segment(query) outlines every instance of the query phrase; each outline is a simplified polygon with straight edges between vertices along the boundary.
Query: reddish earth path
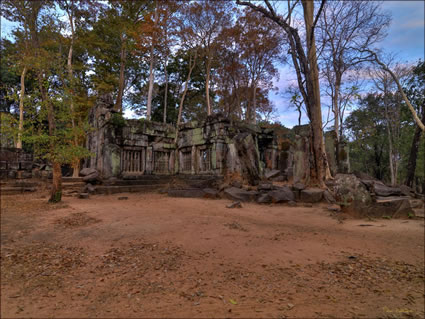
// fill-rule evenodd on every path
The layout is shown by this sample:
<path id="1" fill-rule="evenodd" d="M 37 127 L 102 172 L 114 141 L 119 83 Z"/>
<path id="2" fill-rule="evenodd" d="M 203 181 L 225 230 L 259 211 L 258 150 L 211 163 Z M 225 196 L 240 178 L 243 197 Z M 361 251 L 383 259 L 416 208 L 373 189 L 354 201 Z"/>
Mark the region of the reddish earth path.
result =
<path id="1" fill-rule="evenodd" d="M 262 206 L 255 204 L 244 204 L 243 208 L 227 209 L 229 201 L 173 198 L 157 194 L 125 194 L 106 196 L 93 196 L 87 200 L 67 198 L 59 205 L 46 204 L 45 194 L 2 196 L 1 225 L 2 250 L 1 317 L 137 317 L 243 317 L 276 318 L 305 317 L 424 318 L 424 220 L 380 220 L 372 221 L 332 218 L 326 206 L 304 207 L 290 207 L 283 205 Z M 128 200 L 117 200 L 125 195 Z"/>

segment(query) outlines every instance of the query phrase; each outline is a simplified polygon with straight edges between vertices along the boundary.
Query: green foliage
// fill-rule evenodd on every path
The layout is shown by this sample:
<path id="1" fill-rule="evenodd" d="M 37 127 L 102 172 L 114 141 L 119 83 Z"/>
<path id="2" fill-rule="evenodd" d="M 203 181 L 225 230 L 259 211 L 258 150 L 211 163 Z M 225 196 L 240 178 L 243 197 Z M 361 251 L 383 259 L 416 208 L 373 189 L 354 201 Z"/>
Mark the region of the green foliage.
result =
<path id="1" fill-rule="evenodd" d="M 397 183 L 404 183 L 407 175 L 407 168 L 413 137 L 416 127 L 410 112 L 405 104 L 401 100 L 399 94 L 396 92 L 385 95 L 376 93 L 368 95 L 359 101 L 359 107 L 352 112 L 345 122 L 350 150 L 350 163 L 352 171 L 358 171 L 365 172 L 379 179 L 389 181 L 390 177 L 389 166 L 389 146 L 387 126 L 388 120 L 385 114 L 384 99 L 387 99 L 389 118 L 394 122 L 390 124 L 393 131 L 393 147 L 398 151 L 399 157 L 397 161 L 398 169 Z M 423 111 L 425 96 L 423 88 L 425 84 L 425 71 L 424 62 L 419 61 L 405 83 L 405 92 L 420 116 Z M 423 133 L 419 145 L 415 175 L 421 183 L 425 178 L 425 138 Z M 396 114 L 394 119 L 390 118 Z"/>
<path id="2" fill-rule="evenodd" d="M 364 172 L 381 180 L 389 176 L 388 169 L 389 165 L 388 158 L 388 140 L 386 134 L 386 128 L 384 118 L 384 111 L 382 105 L 382 97 L 378 95 L 370 94 L 364 98 L 360 100 L 360 104 L 358 108 L 352 112 L 345 122 L 349 140 L 350 154 L 350 163 L 352 171 L 359 171 Z"/>
<path id="3" fill-rule="evenodd" d="M 14 147 L 18 134 L 18 121 L 14 116 L 10 114 L 5 112 L 1 112 L 0 115 L 0 121 L 1 119 L 0 128 L 0 145 L 3 147 Z"/>
<path id="4" fill-rule="evenodd" d="M 111 118 L 110 120 L 110 124 L 117 128 L 122 128 L 126 125 L 126 121 L 122 114 L 120 113 L 114 113 Z"/>

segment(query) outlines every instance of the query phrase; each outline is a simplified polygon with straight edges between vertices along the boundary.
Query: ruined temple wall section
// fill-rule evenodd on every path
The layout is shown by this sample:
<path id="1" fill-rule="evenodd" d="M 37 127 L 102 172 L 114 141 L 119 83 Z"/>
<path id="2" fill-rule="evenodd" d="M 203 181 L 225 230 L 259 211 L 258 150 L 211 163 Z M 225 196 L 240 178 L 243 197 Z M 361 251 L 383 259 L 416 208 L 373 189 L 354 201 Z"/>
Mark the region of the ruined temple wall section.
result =
<path id="1" fill-rule="evenodd" d="M 200 127 L 183 125 L 179 131 L 179 136 L 177 141 L 178 163 L 178 168 L 177 172 L 181 173 L 200 174 L 209 174 L 222 175 L 224 171 L 227 151 L 224 123 L 206 123 Z"/>
<path id="2" fill-rule="evenodd" d="M 115 177 L 119 178 L 134 177 L 147 174 L 203 174 L 224 175 L 228 173 L 241 173 L 247 170 L 247 165 L 255 169 L 261 177 L 266 169 L 272 170 L 279 169 L 289 177 L 293 175 L 298 180 L 302 179 L 308 171 L 308 162 L 306 158 L 307 146 L 304 134 L 299 133 L 304 138 L 295 140 L 292 147 L 283 151 L 273 130 L 239 122 L 231 122 L 227 119 L 219 116 L 214 116 L 201 123 L 193 122 L 180 125 L 177 131 L 175 127 L 166 124 L 140 120 L 128 120 L 114 121 L 114 113 L 110 107 L 97 107 L 92 110 L 90 120 L 94 129 L 87 138 L 87 146 L 94 156 L 86 161 L 85 166 L 96 168 L 104 178 Z M 252 137 L 249 141 L 250 145 L 245 145 L 249 154 L 245 154 L 240 148 L 241 137 L 248 135 Z M 244 156 L 251 159 L 247 162 Z"/>

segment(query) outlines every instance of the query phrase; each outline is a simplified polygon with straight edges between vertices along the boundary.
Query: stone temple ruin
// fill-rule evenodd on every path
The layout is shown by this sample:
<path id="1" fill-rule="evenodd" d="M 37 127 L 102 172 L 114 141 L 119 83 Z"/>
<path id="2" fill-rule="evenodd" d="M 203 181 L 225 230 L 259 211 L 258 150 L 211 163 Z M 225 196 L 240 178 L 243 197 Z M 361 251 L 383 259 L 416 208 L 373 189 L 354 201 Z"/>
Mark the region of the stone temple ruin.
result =
<path id="1" fill-rule="evenodd" d="M 93 155 L 83 160 L 83 167 L 78 178 L 63 177 L 64 196 L 77 196 L 88 199 L 89 194 L 110 194 L 128 192 L 140 192 L 158 190 L 171 196 L 182 197 L 227 198 L 236 201 L 254 201 L 261 204 L 274 203 L 288 203 L 292 205 L 296 202 L 317 203 L 322 201 L 340 206 L 340 211 L 375 217 L 389 216 L 394 217 L 407 217 L 422 209 L 424 196 L 406 186 L 391 187 L 369 176 L 349 174 L 349 159 L 347 146 L 343 144 L 336 145 L 332 133 L 325 133 L 325 145 L 331 172 L 335 178 L 326 182 L 327 189 L 308 188 L 310 168 L 310 130 L 308 125 L 296 126 L 291 129 L 280 127 L 264 127 L 233 121 L 219 114 L 207 117 L 206 121 L 185 123 L 178 127 L 144 120 L 127 120 L 114 110 L 112 98 L 107 95 L 100 98 L 89 114 L 89 121 L 92 128 L 87 137 L 87 148 Z M 0 148 L 0 170 L 2 194 L 34 191 L 41 185 L 40 181 L 52 178 L 50 163 L 35 161 L 32 155 L 13 148 Z M 339 158 L 339 166 L 336 165 L 336 154 Z"/>
<path id="2" fill-rule="evenodd" d="M 265 128 L 240 122 L 233 122 L 219 114 L 208 117 L 204 122 L 192 122 L 183 124 L 177 129 L 170 125 L 142 120 L 125 120 L 113 110 L 112 100 L 105 95 L 91 111 L 89 118 L 90 124 L 94 129 L 87 137 L 87 147 L 93 156 L 85 161 L 84 167 L 96 169 L 102 178 L 136 179 L 146 175 L 209 175 L 224 176 L 234 174 L 239 175 L 251 185 L 255 185 L 264 175 L 275 176 L 275 180 L 296 182 L 308 180 L 309 168 L 309 126 L 299 126 L 279 134 L 270 128 Z M 326 147 L 330 157 L 335 157 L 334 141 L 331 135 L 327 135 Z M 340 170 L 348 172 L 349 164 L 347 155 Z M 348 154 L 344 147 L 340 147 L 344 154 Z M 338 170 L 333 164 L 332 171 Z"/>

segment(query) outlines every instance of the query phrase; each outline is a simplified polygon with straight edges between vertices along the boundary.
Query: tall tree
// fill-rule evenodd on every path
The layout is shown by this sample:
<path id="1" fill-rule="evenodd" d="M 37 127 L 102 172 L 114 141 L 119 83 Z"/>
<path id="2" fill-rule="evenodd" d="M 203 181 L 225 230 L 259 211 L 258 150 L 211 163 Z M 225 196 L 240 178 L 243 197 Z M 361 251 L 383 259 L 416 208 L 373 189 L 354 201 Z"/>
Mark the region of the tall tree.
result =
<path id="1" fill-rule="evenodd" d="M 347 2 L 337 1 L 327 1 L 324 7 L 323 12 L 318 21 L 317 30 L 319 31 L 318 41 L 321 53 L 322 70 L 329 86 L 329 91 L 332 103 L 332 111 L 334 115 L 334 123 L 333 127 L 337 142 L 337 147 L 339 144 L 342 121 L 341 116 L 342 109 L 344 108 L 344 99 L 346 97 L 341 94 L 345 81 L 351 82 L 348 76 L 347 78 L 348 71 L 355 71 L 364 61 L 370 61 L 371 56 L 361 50 L 370 47 L 385 37 L 385 31 L 390 22 L 390 17 L 381 11 L 379 2 L 363 1 L 351 1 Z M 339 153 L 337 148 L 337 162 Z M 354 86 L 349 84 L 348 89 Z"/>
<path id="2" fill-rule="evenodd" d="M 424 90 L 425 84 L 425 61 L 419 61 L 413 70 L 413 73 L 407 83 L 406 93 L 412 103 L 419 114 L 421 114 L 421 119 L 422 123 L 425 123 L 425 94 Z M 416 125 L 410 148 L 409 157 L 407 167 L 407 176 L 405 182 L 407 186 L 411 187 L 413 186 L 417 163 L 419 144 L 420 139 L 423 134 L 421 129 L 419 125 Z"/>
<path id="3" fill-rule="evenodd" d="M 3 15 L 9 20 L 18 23 L 19 27 L 15 30 L 14 34 L 17 41 L 20 53 L 20 57 L 18 61 L 21 70 L 20 79 L 19 110 L 19 120 L 18 135 L 16 145 L 17 148 L 22 149 L 22 138 L 24 122 L 24 110 L 25 88 L 25 78 L 31 63 L 30 58 L 31 45 L 30 40 L 30 29 L 37 18 L 41 6 L 31 4 L 31 1 L 20 0 L 20 1 L 10 1 L 2 1 L 3 11 Z"/>
<path id="4" fill-rule="evenodd" d="M 311 149 L 312 163 L 310 173 L 311 183 L 325 187 L 324 181 L 328 176 L 329 169 L 323 142 L 322 115 L 321 107 L 319 77 L 315 39 L 314 31 L 319 17 L 324 6 L 325 0 L 322 1 L 315 17 L 314 14 L 314 2 L 306 0 L 301 1 L 304 19 L 305 35 L 306 39 L 305 46 L 300 37 L 298 29 L 292 25 L 292 14 L 297 1 L 294 4 L 289 1 L 285 17 L 277 13 L 276 10 L 269 0 L 264 0 L 265 7 L 246 1 L 237 0 L 236 3 L 247 6 L 254 10 L 259 12 L 279 25 L 287 35 L 290 46 L 290 51 L 293 63 L 296 71 L 299 88 L 305 102 L 308 116 L 310 121 L 311 133 Z"/>
<path id="5" fill-rule="evenodd" d="M 380 180 L 386 179 L 389 175 L 387 174 L 389 165 L 387 128 L 382 99 L 382 95 L 376 94 L 370 94 L 360 99 L 358 107 L 354 110 L 350 114 L 345 121 L 346 133 L 350 142 L 350 166 L 353 171 L 365 172 Z"/>
<path id="6" fill-rule="evenodd" d="M 81 33 L 77 31 L 87 26 L 77 22 L 88 15 L 94 15 L 94 11 L 101 7 L 96 3 L 83 0 L 79 1 L 71 0 L 60 0 L 58 3 L 60 8 L 65 12 L 67 19 L 70 33 L 69 46 L 67 58 L 67 70 L 68 74 L 67 89 L 67 93 L 70 110 L 71 123 L 74 134 L 74 142 L 75 146 L 79 145 L 78 123 L 77 112 L 75 103 L 77 92 L 77 80 L 74 75 L 73 57 L 75 48 L 75 42 L 83 39 L 76 38 L 77 35 Z M 77 155 L 72 164 L 73 172 L 73 177 L 78 177 L 80 169 L 80 159 Z"/>
<path id="7" fill-rule="evenodd" d="M 87 44 L 89 48 L 89 53 L 93 58 L 92 64 L 94 73 L 91 76 L 95 90 L 98 94 L 114 92 L 115 98 L 115 110 L 122 113 L 124 96 L 130 85 L 140 85 L 143 74 L 140 69 L 141 65 L 141 57 L 144 57 L 145 50 L 136 49 L 137 34 L 141 24 L 145 23 L 145 17 L 149 14 L 152 9 L 152 2 L 148 1 L 128 1 L 110 0 L 109 5 L 99 10 L 99 19 L 94 23 L 91 31 L 87 35 Z"/>
<path id="8" fill-rule="evenodd" d="M 157 40 L 157 36 L 158 14 L 159 8 L 158 1 L 155 0 L 154 18 L 152 22 L 151 21 L 152 26 L 151 43 L 149 61 L 150 59 L 149 66 L 149 82 L 147 102 L 147 109 L 146 116 L 147 120 L 151 120 L 151 115 L 152 107 L 151 109 L 152 100 L 152 96 L 154 81 L 154 70 L 155 56 L 154 52 Z"/>
<path id="9" fill-rule="evenodd" d="M 400 148 L 401 126 L 401 99 L 400 94 L 394 93 L 395 84 L 393 80 L 389 75 L 389 74 L 382 70 L 376 70 L 374 73 L 373 79 L 375 86 L 382 95 L 382 106 L 385 120 L 388 142 L 388 150 L 391 184 L 396 186 L 397 182 L 399 164 L 401 159 Z M 400 78 L 402 74 L 406 75 L 406 71 L 398 66 L 397 71 L 399 78 Z"/>
<path id="10" fill-rule="evenodd" d="M 210 89 L 211 71 L 213 60 L 217 52 L 219 45 L 218 38 L 221 32 L 231 19 L 230 12 L 231 9 L 229 1 L 217 1 L 207 0 L 202 2 L 194 2 L 188 7 L 185 18 L 187 26 L 193 31 L 192 35 L 194 36 L 202 49 L 200 52 L 205 61 L 205 70 L 206 74 L 205 85 L 205 97 L 207 112 L 208 116 L 212 114 L 212 110 L 210 94 Z"/>
<path id="11" fill-rule="evenodd" d="M 254 124 L 256 123 L 257 102 L 257 91 L 260 89 L 269 89 L 272 85 L 272 79 L 278 76 L 277 70 L 274 64 L 278 59 L 282 61 L 282 55 L 280 54 L 282 50 L 283 38 L 279 27 L 272 21 L 268 19 L 263 19 L 261 13 L 256 12 L 247 8 L 242 16 L 238 19 L 237 23 L 241 32 L 239 45 L 242 63 L 244 63 L 248 71 L 250 92 L 251 92 L 246 115 L 247 121 Z"/>
<path id="12" fill-rule="evenodd" d="M 415 109 L 404 92 L 403 87 L 399 80 L 397 76 L 389 66 L 389 65 L 384 62 L 379 58 L 377 53 L 372 50 L 368 49 L 363 49 L 362 51 L 369 53 L 372 57 L 372 61 L 376 63 L 380 68 L 389 74 L 394 81 L 400 94 L 401 95 L 403 100 L 406 104 L 414 119 L 416 123 L 420 128 L 421 130 L 425 132 L 425 126 L 424 124 L 419 117 Z"/>

